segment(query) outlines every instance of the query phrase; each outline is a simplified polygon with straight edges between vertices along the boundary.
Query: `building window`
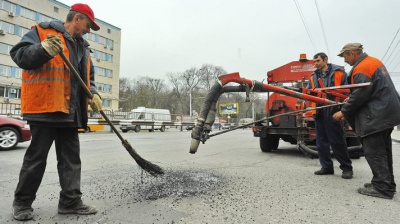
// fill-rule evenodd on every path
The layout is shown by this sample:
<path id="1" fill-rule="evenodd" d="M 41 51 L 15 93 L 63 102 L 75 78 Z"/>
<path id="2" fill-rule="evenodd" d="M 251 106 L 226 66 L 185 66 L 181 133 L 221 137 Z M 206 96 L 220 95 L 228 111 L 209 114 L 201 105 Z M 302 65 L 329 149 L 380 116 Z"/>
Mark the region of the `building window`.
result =
<path id="1" fill-rule="evenodd" d="M 0 30 L 3 30 L 8 33 L 14 34 L 15 26 L 12 24 L 8 23 L 4 21 L 0 21 Z"/>
<path id="2" fill-rule="evenodd" d="M 33 11 L 29 9 L 25 8 L 21 8 L 20 16 L 33 20 L 37 19 L 36 18 L 36 12 Z"/>
<path id="3" fill-rule="evenodd" d="M 12 47 L 12 46 L 7 44 L 1 43 L 0 44 L 0 54 L 4 54 L 9 55 L 11 54 L 9 53 Z"/>
<path id="4" fill-rule="evenodd" d="M 111 34 L 111 29 L 107 29 L 107 33 Z"/>
<path id="5" fill-rule="evenodd" d="M 88 33 L 83 36 L 86 40 L 90 40 L 94 42 L 99 43 L 103 45 L 107 45 L 112 50 L 113 50 L 114 42 L 113 40 L 103 37 L 93 33 Z"/>
<path id="6" fill-rule="evenodd" d="M 59 12 L 59 8 L 58 7 L 54 7 L 54 12 L 58 13 Z"/>
<path id="7" fill-rule="evenodd" d="M 97 90 L 99 91 L 103 91 L 103 84 L 99 83 L 96 83 Z"/>
<path id="8" fill-rule="evenodd" d="M 107 99 L 103 99 L 102 102 L 102 106 L 105 107 L 111 107 L 111 100 Z"/>
<path id="9" fill-rule="evenodd" d="M 97 66 L 94 66 L 94 71 L 95 75 L 107 77 L 112 78 L 113 74 L 113 71 L 109 69 L 102 68 Z"/>
<path id="10" fill-rule="evenodd" d="M 17 67 L 9 66 L 0 64 L 0 76 L 10 77 L 15 78 L 21 78 L 22 74 L 22 69 Z"/>
<path id="11" fill-rule="evenodd" d="M 103 87 L 103 92 L 111 93 L 111 85 L 107 84 L 104 84 Z"/>
<path id="12" fill-rule="evenodd" d="M 96 87 L 97 91 L 105 92 L 110 93 L 111 93 L 112 89 L 112 85 L 100 83 L 96 82 Z"/>
<path id="13" fill-rule="evenodd" d="M 19 30 L 17 34 L 19 36 L 23 36 L 31 30 L 23 27 L 19 27 Z"/>
<path id="14" fill-rule="evenodd" d="M 0 86 L 0 97 L 5 97 L 11 99 L 20 99 L 21 93 L 21 89 L 15 88 L 14 87 Z"/>
<path id="15" fill-rule="evenodd" d="M 39 18 L 38 21 L 41 22 L 50 22 L 54 20 L 55 20 L 55 19 L 45 15 L 41 14 L 39 14 Z"/>
<path id="16" fill-rule="evenodd" d="M 0 1 L 0 5 L 1 9 L 6 10 L 6 11 L 16 13 L 16 4 L 11 3 L 7 1 L 1 0 Z"/>

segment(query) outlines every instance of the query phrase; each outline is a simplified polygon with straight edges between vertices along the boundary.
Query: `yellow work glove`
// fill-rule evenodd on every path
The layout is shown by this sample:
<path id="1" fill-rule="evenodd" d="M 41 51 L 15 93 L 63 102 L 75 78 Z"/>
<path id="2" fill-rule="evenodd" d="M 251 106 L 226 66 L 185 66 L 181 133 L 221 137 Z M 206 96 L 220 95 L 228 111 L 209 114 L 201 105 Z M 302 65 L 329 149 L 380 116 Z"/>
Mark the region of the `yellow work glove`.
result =
<path id="1" fill-rule="evenodd" d="M 93 98 L 91 99 L 89 99 L 89 104 L 93 111 L 96 112 L 100 112 L 98 111 L 102 110 L 102 101 L 99 95 L 97 94 L 93 94 Z"/>
<path id="2" fill-rule="evenodd" d="M 44 48 L 47 53 L 53 57 L 54 57 L 62 51 L 63 51 L 63 46 L 61 42 L 61 37 L 58 35 L 48 35 L 46 40 L 45 38 L 45 40 L 41 42 L 42 47 Z"/>

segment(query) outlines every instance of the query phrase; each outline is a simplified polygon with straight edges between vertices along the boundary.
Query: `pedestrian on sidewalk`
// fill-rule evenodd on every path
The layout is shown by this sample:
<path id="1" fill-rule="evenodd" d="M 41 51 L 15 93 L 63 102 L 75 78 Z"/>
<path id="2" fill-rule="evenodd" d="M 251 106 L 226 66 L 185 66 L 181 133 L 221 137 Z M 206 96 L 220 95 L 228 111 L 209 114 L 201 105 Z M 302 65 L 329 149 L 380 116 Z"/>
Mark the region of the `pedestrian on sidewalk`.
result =
<path id="1" fill-rule="evenodd" d="M 32 135 L 32 140 L 26 151 L 19 177 L 19 181 L 14 193 L 13 210 L 14 219 L 23 221 L 33 219 L 33 211 L 32 204 L 36 197 L 37 191 L 44 175 L 48 153 L 54 141 L 56 151 L 58 172 L 61 189 L 58 206 L 58 214 L 95 214 L 97 211 L 95 207 L 84 204 L 81 199 L 82 194 L 80 189 L 81 177 L 80 143 L 79 144 L 78 128 L 87 128 L 88 101 L 87 96 L 78 82 L 66 67 L 63 60 L 59 54 L 61 50 L 71 62 L 84 81 L 89 87 L 94 96 L 89 102 L 94 111 L 101 111 L 102 103 L 94 84 L 94 68 L 90 56 L 89 43 L 82 37 L 91 30 L 99 30 L 99 26 L 95 23 L 94 13 L 88 5 L 77 3 L 72 6 L 64 24 L 60 21 L 42 22 L 31 29 L 10 51 L 11 57 L 18 66 L 24 69 L 22 74 L 21 111 L 25 120 L 29 122 Z"/>
<path id="2" fill-rule="evenodd" d="M 371 86 L 352 89 L 348 100 L 343 106 L 341 110 L 332 116 L 338 120 L 344 117 L 349 123 L 361 140 L 363 147 L 364 155 L 369 165 L 373 175 L 371 182 L 358 189 L 360 194 L 388 199 L 392 199 L 396 191 L 396 186 L 393 173 L 392 147 L 391 134 L 394 126 L 400 124 L 400 98 L 385 66 L 380 60 L 370 56 L 363 52 L 363 45 L 359 43 L 349 43 L 344 46 L 338 55 L 339 57 L 343 57 L 345 62 L 353 67 L 349 74 L 349 84 L 367 83 L 370 82 Z"/>

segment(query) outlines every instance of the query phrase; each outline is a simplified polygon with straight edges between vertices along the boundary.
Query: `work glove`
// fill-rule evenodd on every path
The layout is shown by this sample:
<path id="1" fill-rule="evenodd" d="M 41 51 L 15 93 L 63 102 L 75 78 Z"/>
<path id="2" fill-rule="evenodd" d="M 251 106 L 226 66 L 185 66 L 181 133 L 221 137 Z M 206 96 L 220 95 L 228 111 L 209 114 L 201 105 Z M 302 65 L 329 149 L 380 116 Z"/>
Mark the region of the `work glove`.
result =
<path id="1" fill-rule="evenodd" d="M 44 48 L 47 53 L 53 57 L 54 57 L 60 53 L 62 50 L 63 52 L 63 46 L 61 42 L 61 37 L 58 35 L 48 35 L 46 39 L 41 42 L 42 47 Z"/>
<path id="2" fill-rule="evenodd" d="M 89 104 L 91 108 L 94 112 L 100 112 L 98 111 L 102 110 L 102 101 L 99 95 L 97 94 L 93 94 L 93 98 L 91 99 L 89 99 Z"/>

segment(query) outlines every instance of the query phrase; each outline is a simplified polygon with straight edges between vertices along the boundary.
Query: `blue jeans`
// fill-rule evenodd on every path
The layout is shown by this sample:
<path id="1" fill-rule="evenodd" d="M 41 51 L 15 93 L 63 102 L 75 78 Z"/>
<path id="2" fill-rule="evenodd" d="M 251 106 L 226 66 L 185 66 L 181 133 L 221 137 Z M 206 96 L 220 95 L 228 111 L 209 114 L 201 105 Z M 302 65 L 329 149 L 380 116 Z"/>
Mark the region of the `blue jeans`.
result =
<path id="1" fill-rule="evenodd" d="M 335 157 L 340 164 L 340 170 L 347 171 L 352 170 L 352 163 L 349 157 L 347 147 L 343 125 L 342 121 L 333 120 L 332 115 L 331 108 L 327 108 L 319 111 L 319 112 L 315 119 L 316 135 L 316 142 L 318 153 L 319 159 L 322 169 L 329 170 L 333 170 L 333 162 L 331 158 L 331 148 Z"/>
<path id="2" fill-rule="evenodd" d="M 30 144 L 26 151 L 20 173 L 18 184 L 14 194 L 14 204 L 17 205 L 31 206 L 36 197 L 36 193 L 44 175 L 48 153 L 54 141 L 55 143 L 56 152 L 58 164 L 57 165 L 61 189 L 59 203 L 67 206 L 74 204 L 80 200 L 82 194 L 80 190 L 81 174 L 80 148 L 77 128 L 42 127 L 44 126 L 31 125 L 30 127 L 32 135 L 32 139 Z"/>

